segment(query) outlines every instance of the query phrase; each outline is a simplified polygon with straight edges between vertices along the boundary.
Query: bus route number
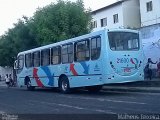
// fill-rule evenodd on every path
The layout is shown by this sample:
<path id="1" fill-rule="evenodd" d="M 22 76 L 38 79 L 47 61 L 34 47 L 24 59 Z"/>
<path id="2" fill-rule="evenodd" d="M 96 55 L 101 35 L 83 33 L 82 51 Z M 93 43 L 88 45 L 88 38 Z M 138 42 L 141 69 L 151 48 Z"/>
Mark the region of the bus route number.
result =
<path id="1" fill-rule="evenodd" d="M 129 58 L 117 58 L 117 63 L 129 63 Z"/>

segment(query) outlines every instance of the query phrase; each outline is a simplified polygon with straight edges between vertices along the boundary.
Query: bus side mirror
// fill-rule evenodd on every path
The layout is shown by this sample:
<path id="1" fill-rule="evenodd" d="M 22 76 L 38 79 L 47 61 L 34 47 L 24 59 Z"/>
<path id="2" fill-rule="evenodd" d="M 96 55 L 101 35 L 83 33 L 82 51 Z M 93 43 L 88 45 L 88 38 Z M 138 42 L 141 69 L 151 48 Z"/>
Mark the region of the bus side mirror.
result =
<path id="1" fill-rule="evenodd" d="M 17 59 L 14 63 L 14 69 L 17 70 L 18 68 L 18 63 Z"/>

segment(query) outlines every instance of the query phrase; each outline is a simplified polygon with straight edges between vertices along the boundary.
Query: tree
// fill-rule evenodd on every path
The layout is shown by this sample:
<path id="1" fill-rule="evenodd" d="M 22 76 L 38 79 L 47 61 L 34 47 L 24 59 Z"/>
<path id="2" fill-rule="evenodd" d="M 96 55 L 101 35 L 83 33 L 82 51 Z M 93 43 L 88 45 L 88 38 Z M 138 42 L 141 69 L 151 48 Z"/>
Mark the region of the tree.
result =
<path id="1" fill-rule="evenodd" d="M 0 66 L 13 66 L 14 58 L 17 56 L 18 52 L 33 48 L 36 46 L 37 46 L 35 41 L 31 35 L 30 36 L 30 31 L 27 24 L 24 21 L 20 20 L 19 20 L 17 24 L 14 24 L 14 28 L 8 30 L 8 32 L 0 38 Z"/>
<path id="2" fill-rule="evenodd" d="M 89 24 L 90 26 L 91 19 L 90 10 L 85 10 L 82 0 L 78 0 L 75 2 L 66 1 L 66 2 L 62 0 L 58 0 L 56 4 L 53 3 L 43 8 L 40 8 L 35 12 L 33 17 L 29 18 L 25 16 L 23 16 L 21 20 L 20 18 L 11 30 L 10 28 L 5 34 L 0 37 L 0 66 L 13 66 L 14 59 L 17 55 L 19 52 L 30 49 L 40 46 L 64 40 L 70 38 L 76 37 L 87 33 L 91 30 Z"/>
<path id="3" fill-rule="evenodd" d="M 31 27 L 35 29 L 33 31 L 37 34 L 36 39 L 39 45 L 43 45 L 60 41 L 70 38 L 79 36 L 87 33 L 90 32 L 90 28 L 88 25 L 90 24 L 91 18 L 90 11 L 88 10 L 87 12 L 84 8 L 83 1 L 79 0 L 76 2 L 71 2 L 69 1 L 65 2 L 61 0 L 60 0 L 56 3 L 58 4 L 51 4 L 43 8 L 37 10 L 32 19 L 32 20 L 34 27 Z"/>

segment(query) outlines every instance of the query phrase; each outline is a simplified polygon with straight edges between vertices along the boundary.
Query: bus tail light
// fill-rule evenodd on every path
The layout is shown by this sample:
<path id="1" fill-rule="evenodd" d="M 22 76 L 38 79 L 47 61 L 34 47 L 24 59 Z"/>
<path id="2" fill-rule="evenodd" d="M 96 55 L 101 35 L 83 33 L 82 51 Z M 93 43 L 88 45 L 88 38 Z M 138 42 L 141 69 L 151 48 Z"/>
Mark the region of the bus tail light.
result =
<path id="1" fill-rule="evenodd" d="M 112 62 L 110 62 L 111 67 L 115 70 L 115 68 Z"/>
<path id="2" fill-rule="evenodd" d="M 139 68 L 141 67 L 142 61 L 140 61 Z"/>

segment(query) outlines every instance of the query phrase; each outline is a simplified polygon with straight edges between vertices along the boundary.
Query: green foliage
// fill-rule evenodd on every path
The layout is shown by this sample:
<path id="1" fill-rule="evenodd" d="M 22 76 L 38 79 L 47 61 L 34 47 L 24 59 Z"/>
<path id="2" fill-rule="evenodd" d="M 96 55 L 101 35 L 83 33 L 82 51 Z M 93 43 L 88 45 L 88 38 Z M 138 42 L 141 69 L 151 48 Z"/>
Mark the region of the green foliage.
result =
<path id="1" fill-rule="evenodd" d="M 91 18 L 89 14 L 89 11 L 85 11 L 83 4 L 84 3 L 80 0 L 79 0 L 76 2 L 71 2 L 69 1 L 65 2 L 61 0 L 59 0 L 57 4 L 50 4 L 50 5 L 38 10 L 37 11 L 33 17 L 33 21 L 35 28 L 36 29 L 34 29 L 37 35 L 36 41 L 41 45 L 57 42 L 63 40 L 74 37 L 84 34 L 88 33 L 90 30 L 88 27 L 89 21 L 90 23 Z"/>
<path id="2" fill-rule="evenodd" d="M 16 57 L 19 52 L 30 49 L 40 46 L 64 40 L 70 38 L 76 37 L 87 33 L 91 30 L 89 26 L 90 24 L 91 19 L 90 10 L 85 10 L 82 0 L 78 0 L 75 2 L 66 1 L 66 2 L 62 0 L 58 0 L 56 4 L 53 3 L 43 8 L 40 8 L 35 12 L 33 17 L 29 18 L 23 16 L 21 20 L 17 21 L 19 22 L 15 24 L 13 28 L 8 30 L 8 32 L 1 36 L 0 39 L 0 66 L 13 66 L 13 62 L 15 57 Z"/>
<path id="3" fill-rule="evenodd" d="M 13 66 L 14 58 L 17 56 L 18 52 L 33 48 L 34 47 L 36 46 L 36 43 L 34 39 L 33 39 L 34 37 L 30 35 L 30 31 L 28 27 L 24 21 L 20 20 L 19 20 L 17 24 L 15 24 L 13 29 L 9 29 L 7 33 L 0 38 L 0 66 Z"/>

